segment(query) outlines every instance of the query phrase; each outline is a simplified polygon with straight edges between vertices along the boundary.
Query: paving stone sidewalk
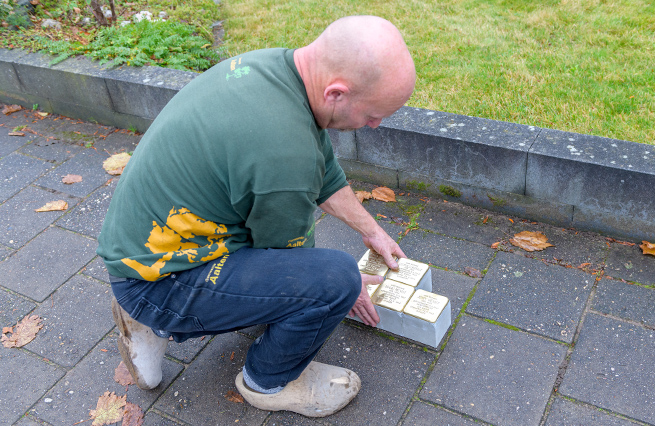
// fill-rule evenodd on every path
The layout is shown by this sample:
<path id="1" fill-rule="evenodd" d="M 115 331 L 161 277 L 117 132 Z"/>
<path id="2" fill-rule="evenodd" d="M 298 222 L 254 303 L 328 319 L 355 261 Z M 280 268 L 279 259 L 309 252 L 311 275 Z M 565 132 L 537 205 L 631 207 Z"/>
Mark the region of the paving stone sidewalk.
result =
<path id="1" fill-rule="evenodd" d="M 121 358 L 116 346 L 117 332 L 110 313 L 110 289 L 106 270 L 95 252 L 102 222 L 118 179 L 106 174 L 101 164 L 110 154 L 133 150 L 141 137 L 124 130 L 23 110 L 0 118 L 0 326 L 10 327 L 29 313 L 42 316 L 44 326 L 35 339 L 21 349 L 0 347 L 3 380 L 0 389 L 0 425 L 90 425 L 89 414 L 105 391 L 115 392 L 145 410 L 145 425 L 507 425 L 526 426 L 603 425 L 608 426 L 655 425 L 655 257 L 643 255 L 638 247 L 595 234 L 556 227 L 400 191 L 397 204 L 368 200 L 363 204 L 410 257 L 432 265 L 433 291 L 451 298 L 453 325 L 437 350 L 346 320 L 339 326 L 317 356 L 317 360 L 354 369 L 363 380 L 362 391 L 346 409 L 326 419 L 310 419 L 284 412 L 270 413 L 227 399 L 250 344 L 264 330 L 264 326 L 169 345 L 163 368 L 163 383 L 151 392 L 119 385 L 112 378 Z M 358 259 L 366 250 L 357 234 L 338 220 L 317 211 L 316 246 L 342 249 Z M 509 244 L 510 237 L 523 230 L 543 232 L 554 246 L 531 254 Z M 38 213 L 33 210 L 55 199 L 68 201 L 67 211 Z M 60 181 L 65 174 L 80 174 L 84 181 L 67 186 Z M 9 131 L 23 126 L 24 137 L 8 136 Z M 466 275 L 467 267 L 479 270 L 483 278 Z M 354 189 L 372 189 L 371 185 L 353 181 Z"/>

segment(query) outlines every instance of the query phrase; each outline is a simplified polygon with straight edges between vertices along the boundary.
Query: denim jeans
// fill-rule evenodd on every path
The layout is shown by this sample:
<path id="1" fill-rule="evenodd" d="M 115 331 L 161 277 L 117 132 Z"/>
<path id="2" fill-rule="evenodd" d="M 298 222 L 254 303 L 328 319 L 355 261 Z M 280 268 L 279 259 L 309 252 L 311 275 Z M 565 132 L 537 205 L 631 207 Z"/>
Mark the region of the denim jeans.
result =
<path id="1" fill-rule="evenodd" d="M 336 250 L 312 248 L 274 249 L 243 248 L 235 252 L 190 270 L 172 274 L 164 279 L 154 282 L 132 279 L 112 282 L 112 288 L 117 301 L 135 320 L 154 329 L 168 332 L 178 342 L 194 337 L 224 333 L 259 324 L 268 324 L 266 331 L 251 346 L 246 357 L 246 367 L 251 378 L 260 386 L 267 389 L 285 385 L 299 377 L 331 333 L 351 309 L 361 291 L 361 279 L 356 262 L 350 255 Z"/>

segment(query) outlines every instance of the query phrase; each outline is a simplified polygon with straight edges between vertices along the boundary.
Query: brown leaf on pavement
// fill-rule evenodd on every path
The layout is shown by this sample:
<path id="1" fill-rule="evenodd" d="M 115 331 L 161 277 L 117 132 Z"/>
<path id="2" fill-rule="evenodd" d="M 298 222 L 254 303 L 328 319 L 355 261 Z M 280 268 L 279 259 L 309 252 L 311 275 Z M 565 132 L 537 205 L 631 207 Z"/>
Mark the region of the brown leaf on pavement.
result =
<path id="1" fill-rule="evenodd" d="M 642 249 L 642 253 L 655 256 L 655 243 L 651 243 L 647 241 L 642 241 L 643 245 L 642 243 L 639 247 Z"/>
<path id="2" fill-rule="evenodd" d="M 22 106 L 18 105 L 7 105 L 2 109 L 3 114 L 8 115 L 21 110 L 22 108 Z"/>
<path id="3" fill-rule="evenodd" d="M 465 269 L 465 273 L 470 276 L 474 278 L 482 278 L 482 273 L 478 270 L 474 268 L 470 267 L 466 267 Z"/>
<path id="4" fill-rule="evenodd" d="M 22 137 L 26 135 L 24 134 L 26 133 L 17 131 L 13 131 L 8 133 L 9 136 L 18 136 Z"/>
<path id="5" fill-rule="evenodd" d="M 355 194 L 358 199 L 362 204 L 363 200 L 372 198 L 372 196 L 371 192 L 365 191 L 355 191 Z"/>
<path id="6" fill-rule="evenodd" d="M 239 403 L 243 403 L 244 401 L 243 397 L 238 393 L 231 390 L 229 390 L 225 396 L 226 399 L 232 402 Z"/>
<path id="7" fill-rule="evenodd" d="M 499 248 L 498 247 L 500 244 L 500 242 L 496 242 L 492 244 L 491 247 L 493 249 Z"/>
<path id="8" fill-rule="evenodd" d="M 5 330 L 7 327 L 3 328 L 3 334 L 1 338 L 3 346 L 8 348 L 21 347 L 32 341 L 36 336 L 39 330 L 43 327 L 42 320 L 38 315 L 29 315 L 25 317 L 16 325 L 14 330 L 10 337 L 5 334 Z"/>
<path id="9" fill-rule="evenodd" d="M 519 233 L 515 234 L 513 239 L 510 239 L 510 243 L 515 246 L 519 247 L 528 252 L 545 250 L 544 249 L 553 245 L 547 242 L 548 238 L 544 234 L 537 232 L 524 231 Z"/>
<path id="10" fill-rule="evenodd" d="M 112 392 L 106 391 L 98 400 L 96 410 L 90 410 L 89 414 L 93 420 L 92 426 L 98 426 L 109 425 L 122 420 L 124 411 L 122 408 L 126 405 L 126 396 L 119 397 Z"/>
<path id="11" fill-rule="evenodd" d="M 35 212 L 42 212 L 59 211 L 63 211 L 67 210 L 68 206 L 68 203 L 62 200 L 58 200 L 58 201 L 49 202 L 44 205 L 43 207 L 36 209 L 35 208 Z"/>
<path id="12" fill-rule="evenodd" d="M 83 178 L 79 175 L 68 174 L 62 177 L 62 182 L 65 184 L 71 184 L 75 183 L 82 182 Z"/>
<path id="13" fill-rule="evenodd" d="M 111 175 L 121 175 L 124 169 L 131 157 L 128 153 L 121 153 L 110 156 L 103 163 L 103 168 Z"/>
<path id="14" fill-rule="evenodd" d="M 144 413 L 142 409 L 138 405 L 133 403 L 127 402 L 125 406 L 123 417 L 122 426 L 141 426 L 144 421 Z"/>
<path id="15" fill-rule="evenodd" d="M 372 198 L 378 200 L 386 202 L 395 202 L 396 200 L 394 191 L 392 189 L 385 187 L 378 187 L 371 191 Z"/>
<path id="16" fill-rule="evenodd" d="M 115 370 L 114 380 L 122 386 L 126 386 L 136 384 L 129 371 L 123 361 L 121 361 L 118 366 Z"/>

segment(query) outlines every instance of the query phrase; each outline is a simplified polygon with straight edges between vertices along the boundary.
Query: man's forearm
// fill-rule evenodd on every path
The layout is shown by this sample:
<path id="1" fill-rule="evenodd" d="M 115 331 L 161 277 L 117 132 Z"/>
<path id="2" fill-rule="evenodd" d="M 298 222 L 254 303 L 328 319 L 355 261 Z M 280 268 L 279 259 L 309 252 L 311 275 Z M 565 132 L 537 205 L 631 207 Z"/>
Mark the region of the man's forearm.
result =
<path id="1" fill-rule="evenodd" d="M 371 237 L 378 233 L 381 229 L 375 220 L 363 207 L 355 195 L 350 186 L 345 186 L 335 193 L 322 204 L 319 206 L 326 212 L 338 218 L 365 237 Z"/>

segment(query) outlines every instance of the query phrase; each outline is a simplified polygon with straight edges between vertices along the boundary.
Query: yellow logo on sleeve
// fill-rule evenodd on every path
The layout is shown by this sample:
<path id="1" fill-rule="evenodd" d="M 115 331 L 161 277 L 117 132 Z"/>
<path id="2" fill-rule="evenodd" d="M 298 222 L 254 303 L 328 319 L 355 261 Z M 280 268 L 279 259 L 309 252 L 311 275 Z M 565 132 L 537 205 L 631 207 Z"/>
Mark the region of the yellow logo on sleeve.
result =
<path id="1" fill-rule="evenodd" d="M 145 245 L 153 254 L 162 254 L 152 265 L 145 265 L 133 259 L 126 258 L 121 261 L 136 271 L 144 280 L 154 281 L 170 274 L 161 272 L 169 260 L 176 258 L 184 258 L 187 263 L 205 262 L 225 255 L 228 251 L 224 242 L 229 235 L 226 226 L 202 219 L 185 208 L 171 208 L 165 225 L 161 226 L 153 220 L 153 228 Z M 206 244 L 202 245 L 196 242 L 199 238 L 205 240 Z"/>

